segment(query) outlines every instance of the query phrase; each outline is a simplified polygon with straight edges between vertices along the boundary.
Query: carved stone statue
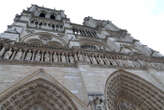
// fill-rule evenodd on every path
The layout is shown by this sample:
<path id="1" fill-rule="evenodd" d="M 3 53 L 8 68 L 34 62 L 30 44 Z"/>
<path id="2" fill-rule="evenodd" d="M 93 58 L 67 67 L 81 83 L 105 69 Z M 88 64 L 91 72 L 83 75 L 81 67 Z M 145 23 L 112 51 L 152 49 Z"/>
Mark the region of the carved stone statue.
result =
<path id="1" fill-rule="evenodd" d="M 69 57 L 70 59 L 70 63 L 74 63 L 74 58 L 71 54 Z"/>
<path id="2" fill-rule="evenodd" d="M 0 56 L 1 58 L 4 53 L 5 51 L 5 48 L 3 47 L 0 52 Z"/>
<path id="3" fill-rule="evenodd" d="M 64 54 L 61 55 L 62 63 L 66 63 L 66 58 Z"/>
<path id="4" fill-rule="evenodd" d="M 103 62 L 100 56 L 97 56 L 96 58 L 99 64 L 103 64 Z"/>
<path id="5" fill-rule="evenodd" d="M 53 60 L 54 62 L 58 62 L 58 57 L 56 53 L 56 51 L 53 55 Z"/>
<path id="6" fill-rule="evenodd" d="M 15 60 L 20 60 L 22 56 L 23 53 L 21 49 L 18 49 L 20 50 L 16 53 Z"/>
<path id="7" fill-rule="evenodd" d="M 35 58 L 36 61 L 39 62 L 40 62 L 41 58 L 41 54 L 40 50 L 39 50 L 36 55 Z"/>
<path id="8" fill-rule="evenodd" d="M 46 52 L 44 58 L 45 58 L 45 62 L 49 62 L 50 60 L 50 56 L 48 52 Z"/>
<path id="9" fill-rule="evenodd" d="M 92 60 L 93 64 L 97 64 L 97 62 L 94 55 L 93 57 L 92 55 Z"/>
<path id="10" fill-rule="evenodd" d="M 27 53 L 25 60 L 30 61 L 32 56 L 31 50 L 30 49 Z"/>
<path id="11" fill-rule="evenodd" d="M 83 57 L 82 54 L 79 53 L 78 56 L 79 56 L 79 60 L 82 61 L 83 61 Z"/>
<path id="12" fill-rule="evenodd" d="M 9 59 L 12 54 L 13 53 L 11 48 L 5 53 L 4 58 L 5 59 Z"/>
<path id="13" fill-rule="evenodd" d="M 139 110 L 138 107 L 137 107 L 130 103 L 123 101 L 119 103 L 119 110 Z"/>
<path id="14" fill-rule="evenodd" d="M 107 110 L 105 105 L 105 101 L 103 96 L 89 96 L 89 104 L 92 110 Z"/>
<path id="15" fill-rule="evenodd" d="M 78 56 L 78 52 L 76 55 L 75 53 L 75 60 L 78 61 L 79 60 Z"/>
<path id="16" fill-rule="evenodd" d="M 85 55 L 85 58 L 86 62 L 90 64 L 90 60 L 88 56 L 89 55 Z"/>
<path id="17" fill-rule="evenodd" d="M 109 62 L 106 56 L 105 55 L 104 59 L 105 62 L 108 66 Z"/>

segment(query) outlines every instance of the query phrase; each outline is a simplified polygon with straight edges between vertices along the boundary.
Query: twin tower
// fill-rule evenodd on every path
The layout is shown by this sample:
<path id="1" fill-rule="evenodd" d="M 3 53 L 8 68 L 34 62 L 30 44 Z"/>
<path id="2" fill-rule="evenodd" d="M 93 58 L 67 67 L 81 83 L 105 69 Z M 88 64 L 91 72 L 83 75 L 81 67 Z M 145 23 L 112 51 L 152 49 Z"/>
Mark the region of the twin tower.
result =
<path id="1" fill-rule="evenodd" d="M 91 17 L 85 17 L 84 20 L 83 25 L 72 23 L 63 10 L 58 10 L 32 5 L 31 7 L 23 11 L 20 15 L 16 15 L 13 24 L 9 25 L 7 30 L 0 35 L 0 110 L 164 110 L 164 57 L 156 51 L 142 44 L 131 36 L 126 30 L 117 27 L 110 21 L 102 20 L 98 20 Z"/>

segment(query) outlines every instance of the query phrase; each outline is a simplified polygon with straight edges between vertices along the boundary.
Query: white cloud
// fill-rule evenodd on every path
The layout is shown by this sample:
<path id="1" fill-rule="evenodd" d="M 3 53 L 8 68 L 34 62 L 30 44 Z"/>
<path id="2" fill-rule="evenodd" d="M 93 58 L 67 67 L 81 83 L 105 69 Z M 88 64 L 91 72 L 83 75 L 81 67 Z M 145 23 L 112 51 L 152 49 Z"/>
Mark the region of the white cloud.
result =
<path id="1" fill-rule="evenodd" d="M 147 44 L 150 47 L 154 49 L 159 51 L 164 54 L 164 48 L 162 48 L 164 37 L 163 39 L 164 34 L 163 29 L 164 23 L 163 21 L 164 17 L 164 13 L 161 12 L 157 14 L 154 14 L 154 11 L 157 7 L 158 9 L 157 0 L 77 0 L 25 0 L 3 0 L 5 1 L 1 1 L 0 8 L 1 17 L 0 26 L 1 33 L 5 30 L 6 30 L 6 26 L 11 24 L 13 21 L 15 14 L 20 12 L 28 7 L 32 4 L 38 4 L 38 5 L 47 7 L 65 10 L 65 12 L 71 20 L 73 22 L 78 23 L 82 23 L 84 17 L 89 16 L 91 16 L 98 19 L 107 19 L 111 20 L 115 24 L 124 29 L 127 29 L 134 37 L 135 38 L 140 40 L 143 44 Z"/>

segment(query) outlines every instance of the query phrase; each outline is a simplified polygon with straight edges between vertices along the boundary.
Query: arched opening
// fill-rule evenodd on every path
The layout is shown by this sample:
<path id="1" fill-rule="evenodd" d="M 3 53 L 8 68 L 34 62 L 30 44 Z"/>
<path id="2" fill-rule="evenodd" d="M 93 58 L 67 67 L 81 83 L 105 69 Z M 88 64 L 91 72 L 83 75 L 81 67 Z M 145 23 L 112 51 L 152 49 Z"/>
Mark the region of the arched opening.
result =
<path id="1" fill-rule="evenodd" d="M 106 82 L 105 92 L 105 96 L 107 104 L 109 110 L 164 110 L 164 105 L 163 107 L 164 101 L 164 92 L 159 89 L 147 81 L 131 73 L 122 70 L 114 72 L 112 75 L 110 75 Z"/>
<path id="2" fill-rule="evenodd" d="M 63 48 L 67 46 L 67 42 L 62 38 L 50 33 L 44 32 L 38 32 L 40 33 L 36 33 L 25 35 L 27 36 L 22 37 L 21 41 L 27 43 L 41 45 L 45 45 L 50 46 L 56 48 Z"/>
<path id="3" fill-rule="evenodd" d="M 55 15 L 52 14 L 50 17 L 50 19 L 55 20 Z"/>
<path id="4" fill-rule="evenodd" d="M 0 99 L 1 107 L 0 109 L 3 110 L 77 110 L 76 106 L 75 105 L 68 95 L 66 93 L 63 88 L 62 88 L 56 84 L 50 82 L 44 79 L 40 78 L 38 78 L 23 85 L 14 89 L 6 94 L 6 96 Z"/>
<path id="5" fill-rule="evenodd" d="M 45 16 L 46 14 L 42 12 L 43 13 L 40 13 L 39 17 L 45 18 Z"/>

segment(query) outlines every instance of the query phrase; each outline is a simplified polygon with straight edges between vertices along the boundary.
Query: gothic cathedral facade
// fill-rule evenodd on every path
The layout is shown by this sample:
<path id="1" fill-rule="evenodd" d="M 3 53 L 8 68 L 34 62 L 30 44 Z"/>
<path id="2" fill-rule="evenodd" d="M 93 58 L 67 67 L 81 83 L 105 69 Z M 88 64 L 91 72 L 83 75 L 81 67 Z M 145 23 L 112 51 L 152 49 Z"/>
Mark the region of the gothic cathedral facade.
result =
<path id="1" fill-rule="evenodd" d="M 25 10 L 20 14 L 15 16 L 13 24 L 9 25 L 7 30 L 0 35 L 0 110 L 164 110 L 164 56 L 152 49 L 142 44 L 131 36 L 127 31 L 116 26 L 111 21 L 103 20 L 98 20 L 91 17 L 84 17 L 83 25 L 72 23 L 63 10 L 59 10 L 42 7 L 33 4 L 31 7 Z"/>

